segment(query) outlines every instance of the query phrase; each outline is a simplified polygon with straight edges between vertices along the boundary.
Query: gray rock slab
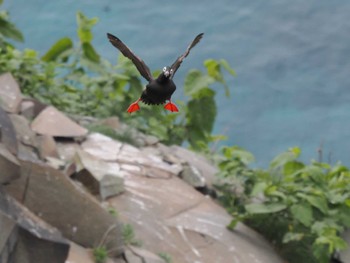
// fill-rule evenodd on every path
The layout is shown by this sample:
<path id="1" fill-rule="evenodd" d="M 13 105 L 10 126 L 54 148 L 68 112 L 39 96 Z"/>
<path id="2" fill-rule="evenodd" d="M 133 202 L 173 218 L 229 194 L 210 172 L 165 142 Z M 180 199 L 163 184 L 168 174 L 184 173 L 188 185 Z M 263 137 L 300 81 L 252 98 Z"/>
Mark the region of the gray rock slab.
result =
<path id="1" fill-rule="evenodd" d="M 49 135 L 41 135 L 37 137 L 39 154 L 41 159 L 44 159 L 48 157 L 59 158 L 58 152 L 57 150 L 56 143 L 53 137 Z"/>
<path id="2" fill-rule="evenodd" d="M 30 212 L 30 211 L 5 193 L 1 188 L 0 191 L 0 224 L 2 232 L 0 237 L 2 249 L 0 251 L 0 258 L 5 260 L 7 256 L 7 260 L 2 262 L 25 263 L 46 263 L 44 262 L 60 263 L 64 262 L 67 257 L 69 248 L 69 242 L 54 228 L 50 226 Z M 2 235 L 5 231 L 6 235 Z"/>
<path id="3" fill-rule="evenodd" d="M 8 148 L 11 153 L 16 155 L 18 151 L 18 144 L 16 134 L 16 132 L 13 124 L 7 113 L 0 107 L 0 131 L 1 131 L 0 135 L 0 139 L 3 144 Z"/>
<path id="4" fill-rule="evenodd" d="M 119 118 L 117 116 L 114 116 L 98 121 L 97 124 L 107 126 L 115 130 L 116 130 L 120 129 L 121 125 Z"/>
<path id="5" fill-rule="evenodd" d="M 191 165 L 197 168 L 205 179 L 207 183 L 210 188 L 212 186 L 216 179 L 215 175 L 218 171 L 217 167 L 213 165 L 205 158 L 199 154 L 191 151 L 185 148 L 178 146 L 172 146 L 166 150 L 164 151 L 168 154 L 174 155 L 183 162 Z"/>
<path id="6" fill-rule="evenodd" d="M 2 108 L 6 111 L 12 113 L 18 113 L 20 106 L 21 101 L 22 99 L 22 95 L 19 86 L 17 82 L 13 77 L 11 73 L 6 73 L 1 75 L 0 76 L 0 104 Z"/>
<path id="7" fill-rule="evenodd" d="M 40 113 L 33 121 L 31 125 L 32 130 L 39 134 L 52 136 L 59 137 L 78 137 L 85 136 L 88 131 L 84 128 L 76 123 L 52 106 L 48 106 L 43 110 Z"/>
<path id="8" fill-rule="evenodd" d="M 33 101 L 25 101 L 23 100 L 20 105 L 20 112 L 21 116 L 23 116 L 28 119 L 33 119 L 35 115 L 35 105 Z"/>
<path id="9" fill-rule="evenodd" d="M 18 235 L 17 231 L 16 222 L 10 218 L 0 210 L 0 227 L 1 231 L 0 240 L 0 262 L 4 262 L 6 263 L 10 261 L 10 257 L 14 250 L 17 241 Z"/>
<path id="10" fill-rule="evenodd" d="M 132 246 L 128 246 L 125 252 L 125 255 L 129 263 L 139 263 L 137 262 L 144 263 L 166 263 L 164 260 L 157 255 L 145 249 L 138 247 Z"/>
<path id="11" fill-rule="evenodd" d="M 242 263 L 279 263 L 283 262 L 265 240 L 255 232 L 241 224 L 232 232 L 225 227 L 230 223 L 231 218 L 224 209 L 216 204 L 210 199 L 199 193 L 178 177 L 163 179 L 150 178 L 129 174 L 125 179 L 125 194 L 109 199 L 110 205 L 118 210 L 118 214 L 134 227 L 137 239 L 142 240 L 144 249 L 157 253 L 161 252 L 169 254 L 175 262 L 186 262 L 191 263 L 195 262 L 210 263 L 214 262 L 221 263 L 233 262 Z"/>
<path id="12" fill-rule="evenodd" d="M 99 159 L 106 161 L 116 161 L 117 159 L 118 154 L 119 154 L 123 144 L 120 142 L 116 141 L 109 137 L 101 134 L 99 133 L 93 133 L 88 135 L 85 141 L 83 142 L 81 146 L 84 151 Z"/>
<path id="13" fill-rule="evenodd" d="M 14 126 L 16 133 L 18 145 L 18 158 L 25 160 L 31 160 L 35 161 L 39 159 L 38 152 L 38 142 L 36 134 L 31 130 L 29 122 L 25 117 L 19 115 L 13 114 L 9 114 L 9 116 Z"/>
<path id="14" fill-rule="evenodd" d="M 123 245 L 120 225 L 117 219 L 110 214 L 90 195 L 81 188 L 75 184 L 63 173 L 48 166 L 41 164 L 28 161 L 21 161 L 21 177 L 6 187 L 7 192 L 20 201 L 34 213 L 47 222 L 61 231 L 65 237 L 85 247 L 93 247 L 101 241 L 101 239 L 107 235 L 106 247 L 113 250 L 113 256 L 119 256 L 123 250 Z"/>
<path id="15" fill-rule="evenodd" d="M 192 165 L 188 164 L 184 164 L 183 167 L 183 169 L 179 176 L 182 179 L 189 184 L 194 187 L 205 187 L 206 185 L 206 181 L 205 179 L 198 168 Z"/>
<path id="16" fill-rule="evenodd" d="M 146 154 L 139 149 L 131 145 L 114 140 L 111 138 L 98 133 L 93 133 L 88 135 L 86 140 L 82 143 L 81 147 L 84 151 L 101 160 L 111 162 L 116 162 L 122 165 L 136 166 L 140 167 L 143 175 L 153 177 L 167 177 L 180 174 L 179 173 L 182 169 L 181 165 L 175 164 L 171 165 L 163 161 L 162 158 L 154 154 Z"/>
<path id="17" fill-rule="evenodd" d="M 20 114 L 25 117 L 29 120 L 33 120 L 40 112 L 48 106 L 48 105 L 41 102 L 36 99 L 32 98 L 23 98 L 20 107 Z"/>
<path id="18" fill-rule="evenodd" d="M 120 194 L 124 191 L 124 180 L 121 172 L 120 165 L 116 163 L 111 163 L 104 161 L 100 160 L 89 154 L 81 150 L 76 154 L 76 166 L 77 172 L 74 177 L 74 178 L 82 183 L 92 194 L 100 196 L 101 199 L 104 200 L 109 197 Z"/>
<path id="19" fill-rule="evenodd" d="M 0 171 L 1 169 L 0 176 L 0 184 L 8 183 L 20 177 L 20 165 L 16 157 L 12 155 L 8 149 L 3 145 L 5 144 L 0 143 Z"/>
<path id="20" fill-rule="evenodd" d="M 141 167 L 144 175 L 151 177 L 164 177 L 166 178 L 172 176 L 177 176 L 182 170 L 182 166 L 178 164 L 171 164 L 164 162 L 162 158 L 156 154 L 147 153 L 133 146 L 127 144 L 123 144 L 119 153 L 117 156 L 117 162 L 123 164 L 127 164 Z"/>
<path id="21" fill-rule="evenodd" d="M 79 144 L 74 142 L 58 142 L 60 141 L 56 142 L 57 151 L 60 159 L 61 159 L 67 162 L 67 163 L 74 162 L 76 154 L 81 148 Z"/>
<path id="22" fill-rule="evenodd" d="M 68 257 L 66 261 L 68 263 L 96 263 L 93 256 L 91 249 L 87 249 L 73 242 L 71 242 Z"/>

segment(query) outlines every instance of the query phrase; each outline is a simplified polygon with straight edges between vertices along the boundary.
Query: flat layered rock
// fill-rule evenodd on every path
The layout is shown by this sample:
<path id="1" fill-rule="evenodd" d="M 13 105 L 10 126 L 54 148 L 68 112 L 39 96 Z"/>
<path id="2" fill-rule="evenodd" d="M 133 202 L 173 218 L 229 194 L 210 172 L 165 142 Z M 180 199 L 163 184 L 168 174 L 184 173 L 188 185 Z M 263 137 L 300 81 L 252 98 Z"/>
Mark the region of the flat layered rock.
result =
<path id="1" fill-rule="evenodd" d="M 88 135 L 86 139 L 82 144 L 81 146 L 84 151 L 99 159 L 106 161 L 116 161 L 121 149 L 123 144 L 120 142 L 116 141 L 109 137 L 99 133 L 93 133 Z"/>
<path id="2" fill-rule="evenodd" d="M 39 157 L 37 153 L 38 144 L 37 135 L 31 130 L 29 121 L 24 117 L 19 115 L 13 114 L 9 114 L 9 116 L 14 126 L 18 144 L 18 152 L 17 154 L 18 158 L 25 160 L 38 160 Z"/>
<path id="3" fill-rule="evenodd" d="M 0 139 L 3 144 L 8 148 L 11 153 L 16 155 L 18 151 L 18 145 L 16 133 L 14 126 L 10 118 L 6 112 L 0 107 L 0 128 L 1 134 Z"/>
<path id="4" fill-rule="evenodd" d="M 41 135 L 37 137 L 39 154 L 41 159 L 44 159 L 48 157 L 59 158 L 56 143 L 53 137 L 49 135 Z"/>
<path id="5" fill-rule="evenodd" d="M 110 163 L 97 159 L 93 156 L 85 152 L 80 150 L 76 156 L 76 162 L 75 162 L 77 171 L 73 178 L 82 183 L 92 194 L 97 195 L 103 200 L 109 197 L 120 194 L 124 191 L 124 181 L 120 167 L 120 165 L 116 163 Z"/>
<path id="6" fill-rule="evenodd" d="M 88 131 L 84 128 L 73 121 L 55 108 L 50 106 L 40 112 L 40 113 L 34 120 L 31 125 L 32 130 L 39 134 L 44 135 L 48 135 L 56 137 L 78 137 L 85 136 Z"/>
<path id="7" fill-rule="evenodd" d="M 17 113 L 19 112 L 20 104 L 22 99 L 22 95 L 19 86 L 17 82 L 13 77 L 11 73 L 6 73 L 1 75 L 0 76 L 0 104 L 2 108 L 6 111 L 12 113 Z"/>
<path id="8" fill-rule="evenodd" d="M 210 188 L 214 182 L 215 182 L 216 178 L 215 174 L 218 172 L 218 169 L 202 156 L 197 153 L 191 151 L 182 147 L 178 146 L 172 146 L 168 148 L 167 149 L 163 147 L 164 154 L 173 155 L 183 163 L 187 163 L 192 166 L 198 169 L 201 174 L 205 179 L 205 180 Z"/>
<path id="9" fill-rule="evenodd" d="M 40 112 L 48 106 L 48 105 L 41 102 L 36 99 L 32 98 L 23 98 L 20 107 L 20 114 L 30 120 L 34 119 Z"/>
<path id="10" fill-rule="evenodd" d="M 37 263 L 41 262 L 60 263 L 65 262 L 68 254 L 69 246 L 69 242 L 65 239 L 62 236 L 58 230 L 50 226 L 33 214 L 26 208 L 9 196 L 0 188 L 0 226 L 1 230 L 0 241 L 0 256 L 1 262 L 10 262 L 10 254 L 11 256 L 11 262 L 26 263 Z"/>
<path id="11" fill-rule="evenodd" d="M 165 260 L 164 260 L 157 255 L 145 249 L 139 247 L 129 246 L 128 246 L 125 252 L 125 259 L 126 257 L 128 263 L 166 263 Z"/>
<path id="12" fill-rule="evenodd" d="M 8 183 L 20 177 L 20 165 L 16 157 L 12 155 L 9 151 L 4 145 L 4 144 L 0 143 L 0 171 L 1 169 L 0 176 L 0 184 L 3 184 Z"/>
<path id="13" fill-rule="evenodd" d="M 284 261 L 279 258 L 270 245 L 258 234 L 240 223 L 232 233 L 225 227 L 231 222 L 231 216 L 221 207 L 195 190 L 189 185 L 177 177 L 163 178 L 149 178 L 130 174 L 125 177 L 125 194 L 109 199 L 110 205 L 116 209 L 120 215 L 124 219 L 134 227 L 137 239 L 142 241 L 144 249 L 158 253 L 162 252 L 170 255 L 174 262 L 225 263 L 229 262 L 250 263 L 254 262 L 269 263 L 280 263 Z"/>
<path id="14" fill-rule="evenodd" d="M 45 221 L 60 230 L 63 235 L 76 243 L 86 247 L 95 247 L 107 233 L 108 236 L 106 244 L 107 249 L 113 249 L 112 255 L 119 256 L 123 250 L 123 245 L 120 225 L 117 219 L 106 211 L 94 198 L 75 184 L 71 179 L 61 172 L 50 167 L 42 164 L 26 161 L 21 161 L 21 177 L 11 184 L 6 186 L 6 191 L 12 196 L 23 203 L 29 209 Z"/>

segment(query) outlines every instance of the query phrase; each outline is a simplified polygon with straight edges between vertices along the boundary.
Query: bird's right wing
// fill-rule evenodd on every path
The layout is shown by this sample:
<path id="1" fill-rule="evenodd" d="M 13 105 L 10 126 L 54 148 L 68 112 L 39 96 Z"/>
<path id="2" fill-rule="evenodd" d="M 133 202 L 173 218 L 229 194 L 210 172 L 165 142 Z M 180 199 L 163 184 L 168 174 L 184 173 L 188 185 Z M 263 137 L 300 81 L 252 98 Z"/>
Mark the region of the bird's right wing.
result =
<path id="1" fill-rule="evenodd" d="M 153 80 L 153 77 L 150 71 L 150 70 L 143 60 L 136 56 L 120 39 L 113 35 L 107 32 L 107 36 L 112 45 L 118 49 L 124 56 L 130 59 L 144 78 L 149 81 Z"/>

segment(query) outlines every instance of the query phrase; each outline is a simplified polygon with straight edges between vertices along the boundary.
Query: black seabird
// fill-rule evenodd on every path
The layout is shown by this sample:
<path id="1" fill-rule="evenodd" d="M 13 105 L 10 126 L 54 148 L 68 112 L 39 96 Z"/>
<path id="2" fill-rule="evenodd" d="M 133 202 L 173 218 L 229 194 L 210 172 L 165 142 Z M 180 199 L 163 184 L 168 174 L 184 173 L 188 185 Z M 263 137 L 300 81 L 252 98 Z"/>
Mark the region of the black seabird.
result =
<path id="1" fill-rule="evenodd" d="M 165 66 L 159 76 L 155 80 L 153 77 L 148 66 L 146 65 L 144 61 L 135 55 L 120 39 L 113 35 L 107 32 L 107 36 L 112 45 L 119 49 L 121 53 L 132 61 L 142 76 L 149 82 L 146 86 L 142 93 L 140 98 L 130 105 L 126 112 L 131 113 L 140 109 L 140 106 L 137 104 L 141 101 L 147 104 L 153 105 L 164 104 L 168 100 L 169 102 L 163 107 L 167 110 L 174 112 L 178 112 L 178 108 L 175 104 L 171 102 L 171 97 L 175 90 L 176 90 L 176 86 L 172 79 L 182 62 L 188 55 L 193 47 L 200 41 L 204 34 L 202 33 L 196 36 L 185 52 L 185 53 L 178 57 L 174 63 L 170 66 Z"/>

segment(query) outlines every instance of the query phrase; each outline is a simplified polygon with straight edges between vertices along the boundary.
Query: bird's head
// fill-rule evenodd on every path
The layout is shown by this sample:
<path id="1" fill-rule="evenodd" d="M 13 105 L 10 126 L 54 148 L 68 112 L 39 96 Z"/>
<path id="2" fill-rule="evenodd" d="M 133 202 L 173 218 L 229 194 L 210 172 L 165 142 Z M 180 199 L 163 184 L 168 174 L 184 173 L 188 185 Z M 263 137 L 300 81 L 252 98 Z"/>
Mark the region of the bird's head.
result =
<path id="1" fill-rule="evenodd" d="M 173 73 L 173 68 L 172 70 L 169 66 L 165 66 L 167 67 L 164 67 L 162 71 L 164 76 L 167 78 L 169 78 Z"/>

